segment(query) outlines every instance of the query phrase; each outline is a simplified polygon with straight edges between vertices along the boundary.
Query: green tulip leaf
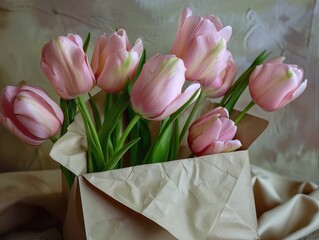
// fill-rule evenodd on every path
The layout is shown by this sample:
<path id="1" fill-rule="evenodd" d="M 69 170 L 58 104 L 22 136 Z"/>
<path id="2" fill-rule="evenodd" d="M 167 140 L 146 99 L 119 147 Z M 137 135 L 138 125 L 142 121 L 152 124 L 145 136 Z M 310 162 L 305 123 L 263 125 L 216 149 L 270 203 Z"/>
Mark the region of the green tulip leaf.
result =
<path id="1" fill-rule="evenodd" d="M 191 105 L 199 95 L 201 90 L 200 87 L 186 103 L 173 114 L 170 117 L 165 123 L 160 132 L 155 142 L 152 146 L 145 158 L 144 163 L 156 163 L 164 161 L 163 157 L 162 159 L 161 157 L 169 153 L 162 153 L 159 151 L 165 150 L 165 142 L 170 142 L 171 136 L 167 134 L 167 130 L 169 133 L 172 129 L 172 125 L 175 120 L 179 117 L 181 113 L 185 111 L 185 109 Z M 168 139 L 167 137 L 169 137 L 169 141 Z M 167 158 L 164 159 L 168 160 Z"/>
<path id="2" fill-rule="evenodd" d="M 80 111 L 85 128 L 87 137 L 88 145 L 88 150 L 89 158 L 94 162 L 87 165 L 90 166 L 96 166 L 97 169 L 93 169 L 89 169 L 90 173 L 91 171 L 99 171 L 99 170 L 104 168 L 105 162 L 105 161 L 101 145 L 95 128 L 87 108 L 84 100 L 83 96 L 78 96 L 75 101 Z"/>
<path id="3" fill-rule="evenodd" d="M 90 105 L 93 115 L 95 124 L 97 131 L 100 129 L 101 125 L 101 120 L 99 112 L 95 102 L 90 93 L 89 94 L 89 101 Z"/>
<path id="4" fill-rule="evenodd" d="M 179 118 L 177 118 L 174 122 L 174 126 L 172 134 L 171 143 L 170 151 L 169 160 L 174 160 L 178 158 L 178 154 L 180 141 L 179 133 L 180 131 L 179 122 Z"/>
<path id="5" fill-rule="evenodd" d="M 113 154 L 111 158 L 108 162 L 104 170 L 109 170 L 114 169 L 122 158 L 125 153 L 135 144 L 141 139 L 139 138 L 137 138 L 129 142 Z"/>
<path id="6" fill-rule="evenodd" d="M 131 140 L 136 138 L 141 137 L 140 141 L 136 144 L 130 148 L 130 165 L 133 166 L 139 165 L 143 163 L 143 160 L 151 144 L 151 133 L 149 127 L 149 121 L 143 118 L 140 118 L 139 120 L 131 131 L 129 135 L 129 139 Z M 132 120 L 136 114 L 132 107 L 127 108 L 128 121 Z"/>
<path id="7" fill-rule="evenodd" d="M 142 68 L 146 61 L 146 51 L 144 48 L 138 65 L 138 66 L 134 77 L 130 83 L 128 87 L 129 93 L 131 89 L 135 82 L 139 76 L 141 72 Z"/>
<path id="8" fill-rule="evenodd" d="M 110 108 L 107 113 L 105 113 L 106 117 L 107 117 L 104 121 L 101 127 L 98 132 L 98 136 L 100 140 L 101 144 L 104 148 L 104 156 L 108 156 L 109 155 L 108 150 L 109 141 L 112 133 L 114 129 L 122 115 L 124 111 L 129 105 L 129 96 L 127 95 L 122 95 Z M 106 162 L 108 162 L 108 159 L 106 159 Z"/>
<path id="9" fill-rule="evenodd" d="M 84 41 L 83 46 L 83 50 L 86 54 L 87 52 L 87 51 L 90 39 L 90 33 L 89 31 Z"/>
<path id="10" fill-rule="evenodd" d="M 237 101 L 241 95 L 248 85 L 249 83 L 249 78 L 251 74 L 255 69 L 258 65 L 262 64 L 268 57 L 271 53 L 266 53 L 268 52 L 264 51 L 262 53 L 257 56 L 257 57 L 246 71 L 237 79 L 233 85 L 225 95 L 221 101 L 220 104 L 223 108 L 224 107 L 231 113 Z"/>

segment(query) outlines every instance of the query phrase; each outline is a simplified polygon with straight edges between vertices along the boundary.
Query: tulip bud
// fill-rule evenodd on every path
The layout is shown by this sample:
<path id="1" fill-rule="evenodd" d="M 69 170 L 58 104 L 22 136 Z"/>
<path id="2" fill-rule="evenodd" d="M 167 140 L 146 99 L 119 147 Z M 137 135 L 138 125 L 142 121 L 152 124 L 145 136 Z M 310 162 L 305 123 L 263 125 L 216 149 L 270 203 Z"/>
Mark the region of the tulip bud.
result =
<path id="1" fill-rule="evenodd" d="M 258 105 L 264 110 L 270 112 L 274 111 L 281 108 L 285 106 L 300 95 L 305 89 L 307 85 L 307 80 L 302 82 L 303 78 L 303 69 L 296 65 L 282 63 L 285 58 L 281 57 L 267 62 L 257 67 L 250 76 L 249 81 L 249 87 L 250 93 L 254 102 Z"/>
<path id="2" fill-rule="evenodd" d="M 145 118 L 153 120 L 162 120 L 169 116 L 176 111 L 186 103 L 201 86 L 197 83 L 190 85 L 182 94 L 182 88 L 185 82 L 185 67 L 182 60 L 172 55 L 163 55 L 157 54 L 151 58 L 145 63 L 139 76 L 132 88 L 130 96 L 131 102 L 134 109 L 137 112 Z"/>
<path id="3" fill-rule="evenodd" d="M 49 138 L 55 135 L 59 130 L 63 121 L 63 113 L 59 106 L 48 96 L 44 90 L 37 87 L 33 87 L 24 85 L 20 87 L 8 86 L 3 89 L 0 100 L 0 122 L 21 140 L 30 145 L 36 146 L 41 144 Z"/>
<path id="4" fill-rule="evenodd" d="M 218 17 L 212 16 L 201 17 L 199 16 L 192 16 L 192 12 L 191 9 L 186 8 L 181 13 L 179 26 L 171 52 L 183 60 L 187 69 L 186 74 L 187 80 L 199 82 L 203 88 L 207 96 L 214 97 L 219 97 L 225 94 L 233 83 L 237 70 L 230 53 L 226 48 L 227 43 L 231 36 L 232 30 L 230 26 L 223 27 L 223 25 Z"/>
<path id="5" fill-rule="evenodd" d="M 200 156 L 217 153 L 234 151 L 242 146 L 239 140 L 233 140 L 237 129 L 236 125 L 234 123 L 229 117 L 227 109 L 219 107 L 203 115 L 194 122 L 192 124 L 189 129 L 188 142 L 189 146 L 191 150 L 196 156 Z"/>
<path id="6" fill-rule="evenodd" d="M 72 99 L 90 91 L 95 84 L 94 76 L 90 66 L 88 63 L 87 56 L 84 52 L 82 39 L 77 35 L 70 34 L 66 37 L 62 36 L 57 37 L 46 44 L 44 46 L 42 50 L 41 67 L 44 73 L 51 83 L 59 96 L 64 99 Z"/>
<path id="7" fill-rule="evenodd" d="M 143 48 L 143 44 L 141 39 L 137 39 L 134 46 L 132 48 L 125 31 L 122 28 L 108 37 L 104 34 L 97 39 L 93 54 L 91 65 L 94 73 L 97 80 L 97 85 L 102 89 L 107 92 L 118 92 L 122 90 L 125 86 L 128 80 L 128 79 L 132 79 L 135 72 L 139 63 L 142 54 Z"/>

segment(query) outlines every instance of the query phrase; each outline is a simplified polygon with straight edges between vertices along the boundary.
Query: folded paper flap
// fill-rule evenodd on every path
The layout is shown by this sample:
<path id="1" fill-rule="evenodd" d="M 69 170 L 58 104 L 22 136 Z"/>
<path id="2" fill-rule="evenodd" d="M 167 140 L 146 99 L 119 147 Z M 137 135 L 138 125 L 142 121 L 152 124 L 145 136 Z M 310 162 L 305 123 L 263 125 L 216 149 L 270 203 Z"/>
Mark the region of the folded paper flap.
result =
<path id="1" fill-rule="evenodd" d="M 103 240 L 107 237 L 107 239 L 118 240 L 138 240 L 142 239 L 163 240 L 161 239 L 170 240 L 176 240 L 176 238 L 163 228 L 148 218 L 129 208 L 103 192 L 97 188 L 80 175 L 78 183 L 81 194 L 86 235 L 86 239 Z M 74 231 L 74 228 L 70 227 L 70 232 Z M 69 239 L 74 239 L 71 234 Z M 72 218 L 69 222 L 72 224 Z"/>
<path id="2" fill-rule="evenodd" d="M 98 173 L 87 174 L 83 177 L 99 189 L 116 200 L 134 210 L 149 218 L 172 233 L 177 239 L 208 239 L 208 234 L 214 226 L 226 204 L 241 173 L 244 165 L 248 158 L 247 151 L 238 151 L 236 152 L 212 155 L 199 158 L 180 160 L 157 164 L 151 164 Z M 246 197 L 244 193 L 239 192 L 237 197 L 245 201 Z M 176 216 L 179 216 L 178 221 L 176 221 Z"/>
<path id="3" fill-rule="evenodd" d="M 252 186 L 249 161 L 246 161 L 242 169 L 241 175 L 240 175 L 228 200 L 214 228 L 210 234 L 210 239 L 234 239 L 238 240 L 259 239 L 258 233 L 257 229 L 258 229 L 254 197 L 253 193 Z M 244 195 L 247 197 L 245 199 L 238 197 Z"/>
<path id="4" fill-rule="evenodd" d="M 235 136 L 235 138 L 240 140 L 242 144 L 241 150 L 242 149 L 248 149 L 248 148 L 262 133 L 266 128 L 267 127 L 269 122 L 267 120 L 248 114 L 246 114 L 242 120 L 237 124 L 237 132 Z M 236 116 L 240 113 L 239 111 L 234 111 L 231 115 L 230 117 L 235 120 Z"/>
<path id="5" fill-rule="evenodd" d="M 82 119 L 80 115 L 76 115 L 75 119 L 73 123 L 69 125 L 67 133 L 60 138 L 53 146 L 50 152 L 50 156 L 55 160 L 65 167 L 71 171 L 76 175 L 81 175 L 87 172 L 86 158 L 87 146 L 87 139 L 85 135 L 85 131 L 84 126 Z"/>

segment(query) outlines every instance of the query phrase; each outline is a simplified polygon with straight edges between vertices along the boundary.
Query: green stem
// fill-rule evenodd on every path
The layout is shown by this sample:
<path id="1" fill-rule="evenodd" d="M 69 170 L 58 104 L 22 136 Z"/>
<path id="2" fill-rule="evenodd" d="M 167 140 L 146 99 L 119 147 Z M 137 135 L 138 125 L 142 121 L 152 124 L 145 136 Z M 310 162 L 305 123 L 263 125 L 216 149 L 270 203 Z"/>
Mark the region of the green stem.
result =
<path id="1" fill-rule="evenodd" d="M 234 106 L 242 93 L 248 85 L 249 83 L 249 77 L 256 67 L 264 62 L 270 54 L 265 51 L 262 52 L 262 53 L 257 56 L 257 57 L 245 72 L 237 79 L 233 85 L 222 99 L 220 103 L 221 106 L 227 108 L 230 114 L 231 112 L 234 107 Z"/>
<path id="2" fill-rule="evenodd" d="M 108 93 L 105 93 L 105 97 L 104 110 L 104 121 L 106 121 L 107 116 L 107 112 L 108 112 L 112 104 L 112 94 Z"/>
<path id="3" fill-rule="evenodd" d="M 239 85 L 240 81 L 241 80 L 243 75 L 245 74 L 243 73 L 235 82 L 227 92 L 222 99 L 220 103 L 221 106 L 224 106 L 228 101 L 232 95 L 234 91 L 237 87 Z"/>
<path id="4" fill-rule="evenodd" d="M 254 105 L 255 104 L 254 101 L 251 101 L 244 109 L 236 118 L 234 121 L 235 124 L 238 124 L 246 114 Z"/>
<path id="5" fill-rule="evenodd" d="M 67 129 L 70 124 L 70 119 L 68 107 L 68 101 L 61 98 L 60 101 L 60 106 L 62 110 L 64 115 L 64 119 L 63 123 L 61 127 L 60 133 L 60 137 L 64 135 L 67 131 Z M 65 178 L 69 189 L 71 189 L 73 182 L 76 176 L 68 169 L 61 165 L 60 166 L 61 172 L 62 172 Z M 51 140 L 54 144 L 56 142 L 56 138 L 54 135 L 52 138 L 51 136 Z"/>
<path id="6" fill-rule="evenodd" d="M 179 143 L 181 142 L 185 134 L 188 129 L 190 124 L 200 105 L 205 97 L 205 95 L 202 90 L 191 112 L 184 125 L 179 138 Z"/>
<path id="7" fill-rule="evenodd" d="M 80 96 L 76 98 L 76 102 L 82 115 L 82 116 L 87 123 L 88 125 L 90 133 L 91 132 L 93 139 L 92 139 L 95 143 L 99 143 L 99 139 L 93 123 L 87 108 L 84 100 L 83 96 Z M 102 149 L 101 150 L 102 152 Z"/>
<path id="8" fill-rule="evenodd" d="M 88 164 L 88 171 L 93 172 L 95 172 L 95 168 L 98 171 L 104 168 L 105 164 L 105 161 L 102 148 L 95 128 L 87 108 L 84 100 L 83 96 L 78 96 L 75 100 L 78 107 L 80 111 L 85 128 L 87 137 L 88 149 L 87 154 L 88 154 L 87 158 Z"/>
<path id="9" fill-rule="evenodd" d="M 236 88 L 233 93 L 223 107 L 224 107 L 231 113 L 237 101 L 241 95 L 248 85 L 249 83 L 249 77 L 255 68 L 256 67 L 250 67 L 244 72 L 238 81 L 240 81 L 239 82 Z"/>
<path id="10" fill-rule="evenodd" d="M 92 112 L 93 113 L 94 121 L 97 131 L 100 129 L 101 125 L 101 120 L 99 112 L 94 100 L 91 95 L 92 94 L 88 93 L 89 97 L 89 101 Z"/>
<path id="11" fill-rule="evenodd" d="M 121 137 L 122 123 L 122 117 L 120 117 L 116 124 L 114 129 L 112 133 L 112 137 L 111 138 L 113 141 L 114 146 L 118 146 L 117 145 L 119 142 Z"/>
<path id="12" fill-rule="evenodd" d="M 177 118 L 174 122 L 174 127 L 171 139 L 171 143 L 170 152 L 169 160 L 174 160 L 178 158 L 179 146 L 180 143 L 179 138 L 179 117 L 177 117 Z"/>
<path id="13" fill-rule="evenodd" d="M 60 98 L 60 106 L 63 112 L 64 118 L 64 120 L 60 130 L 60 136 L 62 136 L 67 132 L 67 128 L 69 125 L 70 124 L 69 119 L 69 113 L 68 111 L 67 100 L 63 100 L 65 99 Z"/>
<path id="14" fill-rule="evenodd" d="M 135 125 L 139 120 L 141 117 L 140 115 L 136 114 L 128 125 L 125 129 L 116 147 L 115 152 L 117 152 L 124 144 L 124 143 L 128 136 L 131 131 Z"/>
<path id="15" fill-rule="evenodd" d="M 73 182 L 75 178 L 75 176 L 71 171 L 64 167 L 65 166 L 60 165 L 61 172 L 62 172 L 66 180 L 69 190 L 71 189 Z"/>
<path id="16" fill-rule="evenodd" d="M 56 136 L 52 136 L 51 138 L 50 136 L 50 140 L 51 140 L 53 144 L 57 142 L 57 137 Z"/>
<path id="17" fill-rule="evenodd" d="M 87 156 L 87 173 L 92 173 L 96 170 L 93 169 L 95 169 L 93 163 L 92 155 L 91 153 L 91 149 L 89 145 L 88 147 L 87 154 L 86 158 Z"/>
<path id="18" fill-rule="evenodd" d="M 201 89 L 198 89 L 186 103 L 173 114 L 167 120 L 164 120 L 165 122 L 166 123 L 161 126 L 161 129 L 155 141 L 151 146 L 144 159 L 143 163 L 145 164 L 150 163 L 154 163 L 159 162 L 157 158 L 154 157 L 154 155 L 157 155 L 154 152 L 156 148 L 161 142 L 163 137 L 169 129 L 171 126 L 171 125 L 184 110 L 195 100 L 196 96 L 200 94 L 201 93 Z"/>

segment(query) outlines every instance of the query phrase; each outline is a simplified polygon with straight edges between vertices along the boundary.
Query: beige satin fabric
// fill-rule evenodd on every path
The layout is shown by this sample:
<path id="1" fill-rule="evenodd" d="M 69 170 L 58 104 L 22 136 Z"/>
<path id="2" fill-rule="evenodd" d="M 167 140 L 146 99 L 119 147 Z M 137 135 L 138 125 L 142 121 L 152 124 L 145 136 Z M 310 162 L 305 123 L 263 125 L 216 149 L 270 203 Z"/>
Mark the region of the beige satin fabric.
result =
<path id="1" fill-rule="evenodd" d="M 259 228 L 260 239 L 299 239 L 319 229 L 319 192 L 318 185 L 312 183 L 300 182 L 289 179 L 264 170 L 252 165 L 252 177 Z M 18 228 L 35 225 L 35 216 L 41 212 L 50 213 L 43 216 L 47 218 L 41 218 L 41 223 L 45 222 L 52 225 L 52 215 L 56 220 L 60 220 L 64 215 L 65 205 L 64 207 L 61 191 L 61 176 L 59 170 L 53 171 L 23 172 L 4 173 L 0 175 L 0 234 L 5 233 Z M 49 225 L 45 224 L 44 227 Z"/>
<path id="2" fill-rule="evenodd" d="M 252 166 L 252 177 L 258 223 L 259 234 L 262 239 L 269 239 L 273 240 L 280 239 L 299 239 L 319 229 L 319 186 L 313 183 L 295 181 L 287 178 L 264 170 L 256 166 Z"/>
<path id="3" fill-rule="evenodd" d="M 19 228 L 30 229 L 48 228 L 57 225 L 58 222 L 63 220 L 65 212 L 65 206 L 61 192 L 61 175 L 60 170 L 50 170 L 46 171 L 18 172 L 4 173 L 0 174 L 0 235 Z"/>

